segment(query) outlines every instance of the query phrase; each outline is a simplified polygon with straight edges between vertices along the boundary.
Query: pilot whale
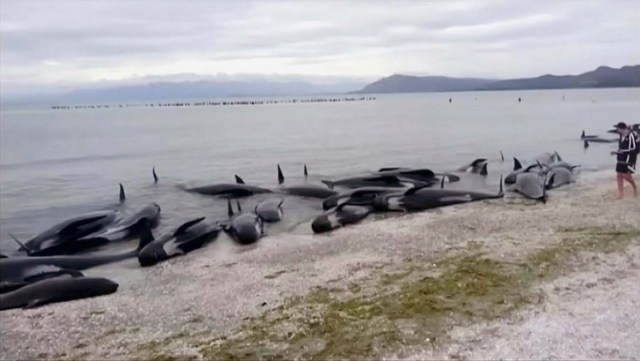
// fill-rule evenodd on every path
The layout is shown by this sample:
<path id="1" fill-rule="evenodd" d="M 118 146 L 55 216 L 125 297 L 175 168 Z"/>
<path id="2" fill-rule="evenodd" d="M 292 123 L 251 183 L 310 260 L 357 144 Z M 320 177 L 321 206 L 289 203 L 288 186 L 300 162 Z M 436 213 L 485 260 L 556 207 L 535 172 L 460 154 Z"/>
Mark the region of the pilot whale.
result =
<path id="1" fill-rule="evenodd" d="M 205 195 L 222 197 L 227 198 L 238 198 L 251 196 L 256 194 L 267 193 L 272 193 L 271 190 L 261 187 L 248 185 L 236 182 L 237 183 L 218 183 L 209 185 L 194 187 L 186 187 L 182 185 L 177 185 L 178 188 L 190 193 L 195 193 Z M 158 182 L 158 177 L 154 167 L 152 171 L 155 184 Z"/>
<path id="2" fill-rule="evenodd" d="M 546 203 L 547 197 L 545 185 L 547 182 L 540 173 L 534 172 L 528 172 L 517 175 L 515 186 L 515 191 L 519 193 L 528 198 L 541 201 L 541 202 Z"/>
<path id="3" fill-rule="evenodd" d="M 433 184 L 433 182 L 427 183 L 393 175 L 375 175 L 373 176 L 366 176 L 346 178 L 334 181 L 326 180 L 322 180 L 322 182 L 332 189 L 337 186 L 343 187 L 349 189 L 367 187 L 378 187 L 401 188 L 405 188 L 417 186 L 429 186 Z"/>
<path id="4" fill-rule="evenodd" d="M 228 213 L 230 220 L 225 224 L 223 224 L 223 230 L 233 238 L 237 242 L 241 244 L 246 245 L 254 243 L 264 236 L 264 222 L 261 217 L 254 213 L 241 213 L 242 211 L 239 202 L 238 205 L 238 210 L 239 214 L 234 213 L 230 200 L 228 200 Z"/>
<path id="5" fill-rule="evenodd" d="M 67 274 L 97 266 L 109 263 L 117 262 L 122 260 L 135 257 L 148 244 L 154 239 L 149 226 L 145 224 L 147 220 L 140 220 L 142 224 L 138 225 L 143 231 L 140 237 L 139 243 L 137 248 L 132 250 L 114 254 L 79 255 L 67 256 L 46 256 L 12 257 L 0 259 L 0 293 L 17 288 L 41 279 L 53 277 L 62 274 Z"/>
<path id="6" fill-rule="evenodd" d="M 42 256 L 77 252 L 80 245 L 77 241 L 81 238 L 102 230 L 117 221 L 119 217 L 119 212 L 114 210 L 104 210 L 91 212 L 65 220 L 36 235 L 24 244 L 12 235 L 13 239 L 19 244 L 21 249 L 31 256 Z"/>
<path id="7" fill-rule="evenodd" d="M 328 211 L 316 217 L 311 223 L 311 227 L 314 233 L 323 233 L 351 224 L 357 223 L 364 219 L 373 211 L 373 207 L 369 206 L 358 206 L 345 203 L 339 205 L 335 208 Z"/>
<path id="8" fill-rule="evenodd" d="M 147 230 L 141 228 L 141 225 L 152 228 L 157 226 L 160 215 L 161 209 L 159 205 L 155 203 L 150 203 L 132 215 L 124 217 L 111 226 L 99 232 L 81 238 L 75 243 L 78 243 L 78 249 L 84 250 L 111 242 L 126 240 L 138 237 L 142 233 Z"/>
<path id="9" fill-rule="evenodd" d="M 325 199 L 322 204 L 325 211 L 337 207 L 340 203 L 348 202 L 351 204 L 369 204 L 380 194 L 385 194 L 398 191 L 396 189 L 385 187 L 363 187 L 345 191 Z"/>
<path id="10" fill-rule="evenodd" d="M 96 278 L 74 277 L 72 278 L 58 278 L 43 280 L 14 291 L 0 295 L 0 310 L 8 310 L 22 307 L 26 309 L 38 307 L 47 304 L 67 301 L 115 293 L 119 286 L 117 283 L 105 278 Z"/>
<path id="11" fill-rule="evenodd" d="M 244 184 L 218 183 L 218 184 L 189 188 L 182 188 L 186 191 L 192 193 L 229 198 L 238 198 L 251 196 L 256 194 L 267 193 L 272 193 L 271 190 L 255 186 L 252 186 Z"/>
<path id="12" fill-rule="evenodd" d="M 254 211 L 260 218 L 266 222 L 279 222 L 282 218 L 284 213 L 282 206 L 284 199 L 273 198 L 269 198 L 264 200 L 257 204 Z"/>
<path id="13" fill-rule="evenodd" d="M 206 217 L 201 217 L 185 222 L 174 230 L 165 234 L 149 243 L 138 252 L 138 260 L 141 266 L 145 267 L 153 265 L 173 257 L 185 254 L 194 250 L 200 248 L 216 239 L 220 231 L 220 227 L 216 224 L 210 224 L 204 221 Z"/>
<path id="14" fill-rule="evenodd" d="M 485 192 L 448 189 L 444 189 L 444 181 L 442 181 L 440 189 L 429 188 L 424 186 L 411 188 L 403 193 L 394 193 L 378 196 L 374 202 L 374 208 L 378 211 L 401 211 L 406 212 L 421 211 L 446 206 L 483 200 L 501 198 L 504 196 L 502 181 L 502 176 L 500 182 L 500 189 L 497 194 Z"/>
<path id="15" fill-rule="evenodd" d="M 280 165 L 277 165 L 278 179 L 279 186 L 278 191 L 282 193 L 304 197 L 323 199 L 337 194 L 337 192 L 333 190 L 329 189 L 325 186 L 322 186 L 311 184 L 283 185 L 285 182 L 285 178 L 282 171 Z M 305 177 L 309 176 L 306 165 L 305 163 L 304 170 Z"/>

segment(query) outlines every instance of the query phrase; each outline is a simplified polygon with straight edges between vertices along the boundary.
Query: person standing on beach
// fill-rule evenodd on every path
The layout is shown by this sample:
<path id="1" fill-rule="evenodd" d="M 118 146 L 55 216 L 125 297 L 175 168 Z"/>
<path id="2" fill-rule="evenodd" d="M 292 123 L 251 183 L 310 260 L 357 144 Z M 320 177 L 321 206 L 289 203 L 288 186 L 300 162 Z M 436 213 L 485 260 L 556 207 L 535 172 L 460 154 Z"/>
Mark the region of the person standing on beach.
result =
<path id="1" fill-rule="evenodd" d="M 612 155 L 616 155 L 617 157 L 616 171 L 617 175 L 618 199 L 622 199 L 624 194 L 623 188 L 623 184 L 625 180 L 632 185 L 634 197 L 637 197 L 637 188 L 633 176 L 635 172 L 636 150 L 637 149 L 636 138 L 634 134 L 628 126 L 624 122 L 620 122 L 614 126 L 620 136 L 618 151 L 611 152 Z"/>

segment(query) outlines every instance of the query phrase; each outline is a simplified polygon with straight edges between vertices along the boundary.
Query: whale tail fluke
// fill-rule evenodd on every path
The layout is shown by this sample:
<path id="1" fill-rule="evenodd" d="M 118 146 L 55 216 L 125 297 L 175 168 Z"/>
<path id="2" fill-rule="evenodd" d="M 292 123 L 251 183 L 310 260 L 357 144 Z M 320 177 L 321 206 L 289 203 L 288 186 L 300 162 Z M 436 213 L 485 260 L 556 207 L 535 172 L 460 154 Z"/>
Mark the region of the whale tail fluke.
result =
<path id="1" fill-rule="evenodd" d="M 234 174 L 235 179 L 237 184 L 245 184 L 245 180 L 244 182 L 243 178 L 236 174 L 235 176 Z"/>
<path id="2" fill-rule="evenodd" d="M 321 180 L 321 183 L 325 184 L 329 189 L 334 189 L 335 183 L 333 181 L 325 180 Z"/>
<path id="3" fill-rule="evenodd" d="M 152 169 L 152 174 L 154 179 L 154 183 L 156 183 L 157 184 L 159 179 L 156 172 L 155 167 L 155 165 Z"/>
<path id="4" fill-rule="evenodd" d="M 278 180 L 279 184 L 283 184 L 285 180 L 283 173 L 279 164 L 277 166 L 278 176 Z"/>
<path id="5" fill-rule="evenodd" d="M 123 186 L 121 182 L 119 185 L 119 200 L 121 203 L 125 201 L 126 199 L 125 191 Z"/>
<path id="6" fill-rule="evenodd" d="M 9 233 L 10 237 L 19 245 L 19 248 L 27 253 L 27 255 L 31 255 L 32 252 L 16 237 L 13 234 Z"/>

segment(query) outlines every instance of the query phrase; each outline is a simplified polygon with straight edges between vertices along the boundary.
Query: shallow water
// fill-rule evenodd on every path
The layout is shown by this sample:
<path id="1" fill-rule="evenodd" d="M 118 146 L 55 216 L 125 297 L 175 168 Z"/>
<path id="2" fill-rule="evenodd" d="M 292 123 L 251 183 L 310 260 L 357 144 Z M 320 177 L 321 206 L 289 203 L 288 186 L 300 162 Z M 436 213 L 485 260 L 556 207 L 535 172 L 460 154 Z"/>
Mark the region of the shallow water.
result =
<path id="1" fill-rule="evenodd" d="M 175 185 L 203 185 L 218 182 L 233 182 L 233 174 L 240 174 L 248 183 L 276 188 L 276 164 L 280 163 L 290 184 L 302 182 L 302 164 L 309 164 L 310 181 L 351 175 L 391 166 L 422 166 L 438 171 L 452 170 L 479 157 L 490 159 L 488 178 L 468 177 L 462 184 L 468 187 L 497 189 L 499 175 L 508 173 L 512 166 L 511 157 L 516 156 L 525 161 L 544 151 L 557 151 L 569 162 L 583 165 L 582 178 L 614 167 L 614 160 L 608 153 L 616 144 L 593 144 L 585 151 L 579 137 L 581 131 L 612 137 L 604 132 L 620 120 L 637 124 L 640 111 L 640 89 L 619 89 L 378 95 L 374 102 L 310 103 L 246 106 L 159 108 L 120 108 L 76 110 L 50 110 L 45 107 L 13 108 L 6 106 L 1 110 L 0 177 L 0 249 L 7 252 L 16 249 L 8 233 L 25 239 L 59 221 L 85 211 L 117 206 L 118 182 L 124 183 L 128 197 L 122 212 L 132 212 L 149 202 L 157 202 L 163 208 L 160 232 L 201 215 L 220 221 L 226 218 L 226 202 L 220 199 L 186 193 Z M 268 233 L 291 232 L 310 233 L 310 227 L 304 222 L 321 211 L 321 201 L 287 197 L 285 204 L 286 222 L 270 227 Z M 155 186 L 151 174 L 151 166 L 156 166 L 161 181 Z M 241 200 L 245 208 L 252 209 L 259 197 Z M 508 160 L 500 163 L 500 149 Z"/>

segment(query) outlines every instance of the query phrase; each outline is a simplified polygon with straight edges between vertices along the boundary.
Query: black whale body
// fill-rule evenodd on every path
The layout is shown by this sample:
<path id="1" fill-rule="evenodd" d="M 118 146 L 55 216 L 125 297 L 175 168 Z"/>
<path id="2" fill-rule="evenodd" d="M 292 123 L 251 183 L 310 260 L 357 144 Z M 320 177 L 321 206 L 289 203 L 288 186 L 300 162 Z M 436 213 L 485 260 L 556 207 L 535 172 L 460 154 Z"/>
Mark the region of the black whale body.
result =
<path id="1" fill-rule="evenodd" d="M 53 226 L 35 236 L 20 247 L 26 251 L 28 255 L 35 256 L 40 256 L 71 253 L 81 250 L 85 247 L 78 240 L 89 235 L 100 231 L 113 224 L 118 220 L 119 212 L 112 210 L 92 212 L 68 219 Z M 95 246 L 89 244 L 89 248 Z"/>
<path id="2" fill-rule="evenodd" d="M 153 240 L 149 227 L 140 226 L 146 230 L 141 235 L 137 249 L 114 254 L 78 255 L 53 256 L 12 257 L 0 259 L 0 293 L 6 292 L 13 289 L 18 288 L 38 280 L 53 277 L 62 274 L 73 274 L 73 271 L 79 271 L 105 264 L 116 262 L 137 256 L 139 251 L 144 248 L 147 244 Z"/>
<path id="3" fill-rule="evenodd" d="M 334 196 L 337 192 L 324 186 L 307 183 L 291 185 L 284 185 L 285 179 L 280 165 L 278 163 L 277 167 L 279 188 L 278 186 L 278 192 L 298 196 L 310 198 L 325 199 L 329 197 Z M 304 171 L 305 178 L 309 175 L 305 164 Z"/>
<path id="4" fill-rule="evenodd" d="M 220 231 L 220 227 L 216 224 L 210 224 L 204 221 L 206 217 L 201 217 L 184 223 L 173 231 L 154 239 L 141 249 L 137 256 L 140 264 L 143 267 L 150 266 L 174 257 L 185 254 L 200 248 L 216 239 Z"/>
<path id="5" fill-rule="evenodd" d="M 403 193 L 393 193 L 379 196 L 374 202 L 374 206 L 377 211 L 400 211 L 411 212 L 420 211 L 457 204 L 489 199 L 502 198 L 504 195 L 501 178 L 500 183 L 500 191 L 496 194 L 485 192 L 448 189 L 437 189 L 425 187 L 415 187 Z"/>
<path id="6" fill-rule="evenodd" d="M 48 304 L 104 295 L 115 293 L 119 285 L 111 280 L 104 278 L 96 278 L 75 277 L 71 278 L 58 278 L 43 280 L 14 291 L 0 295 L 0 310 L 7 310 L 17 308 L 33 308 Z"/>

